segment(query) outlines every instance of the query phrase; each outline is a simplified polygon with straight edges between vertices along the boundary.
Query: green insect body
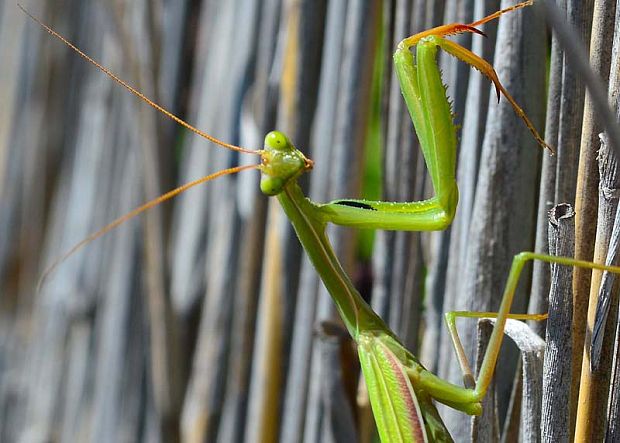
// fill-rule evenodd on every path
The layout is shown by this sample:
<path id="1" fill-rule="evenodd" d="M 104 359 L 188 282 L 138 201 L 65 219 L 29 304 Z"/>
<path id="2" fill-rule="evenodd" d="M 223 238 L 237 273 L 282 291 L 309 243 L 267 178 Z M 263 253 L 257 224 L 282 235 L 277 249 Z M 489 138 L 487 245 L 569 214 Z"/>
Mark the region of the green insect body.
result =
<path id="1" fill-rule="evenodd" d="M 307 199 L 297 183 L 297 177 L 313 168 L 313 163 L 294 147 L 284 134 L 274 131 L 265 136 L 264 150 L 254 151 L 227 144 L 195 128 L 156 104 L 88 56 L 52 29 L 22 9 L 28 15 L 53 35 L 139 98 L 193 132 L 226 148 L 241 152 L 261 155 L 261 165 L 238 166 L 212 174 L 177 188 L 135 209 L 86 238 L 48 267 L 41 280 L 68 257 L 87 244 L 132 217 L 190 188 L 223 175 L 250 169 L 261 169 L 260 188 L 264 194 L 276 197 L 293 226 L 302 245 L 331 296 L 348 331 L 357 344 L 359 356 L 381 442 L 448 442 L 452 440 L 434 405 L 437 401 L 470 415 L 479 415 L 482 411 L 481 403 L 491 382 L 507 318 L 540 319 L 540 315 L 511 315 L 510 309 L 520 274 L 526 261 L 535 260 L 620 273 L 620 268 L 560 257 L 531 253 L 522 253 L 515 256 L 498 313 L 453 312 L 446 314 L 446 321 L 467 386 L 458 386 L 440 378 L 424 368 L 383 321 L 360 296 L 335 255 L 325 231 L 328 223 L 357 227 L 393 230 L 428 231 L 446 229 L 453 220 L 458 202 L 458 190 L 456 182 L 456 130 L 436 59 L 438 47 L 474 67 L 493 82 L 498 92 L 507 99 L 541 145 L 549 148 L 538 134 L 524 113 L 500 83 L 492 66 L 475 54 L 443 37 L 463 32 L 482 33 L 475 28 L 508 12 L 533 4 L 530 0 L 493 14 L 473 23 L 445 25 L 406 38 L 398 46 L 393 59 L 401 90 L 416 131 L 435 193 L 431 199 L 414 202 L 389 202 L 346 199 L 320 204 Z M 455 317 L 481 318 L 490 317 L 497 318 L 477 379 L 472 374 L 455 327 Z M 415 46 L 415 59 L 411 50 Z"/>
<path id="2" fill-rule="evenodd" d="M 424 201 L 398 203 L 360 200 L 339 200 L 324 204 L 316 203 L 305 197 L 295 179 L 309 168 L 304 156 L 294 149 L 284 134 L 273 132 L 267 135 L 263 154 L 261 188 L 267 195 L 276 195 L 312 262 L 334 301 L 346 327 L 358 346 L 359 356 L 379 434 L 383 442 L 453 441 L 433 403 L 433 399 L 469 414 L 481 414 L 481 401 L 485 394 L 496 361 L 488 362 L 480 384 L 475 389 L 457 386 L 439 378 L 425 369 L 402 344 L 398 338 L 361 297 L 335 257 L 325 231 L 327 222 L 349 226 L 395 230 L 429 231 L 445 229 L 452 223 L 458 203 L 458 189 L 456 181 L 456 130 L 436 59 L 438 47 L 473 66 L 491 79 L 516 109 L 520 109 L 500 83 L 492 67 L 474 54 L 442 37 L 459 32 L 479 32 L 471 25 L 447 25 L 405 39 L 398 46 L 393 58 L 400 87 L 415 128 L 436 195 Z M 522 116 L 531 131 L 540 138 L 526 116 Z M 410 49 L 413 45 L 417 48 L 415 59 Z M 511 300 L 512 294 L 507 290 L 506 298 Z M 464 372 L 468 364 L 461 361 Z M 503 337 L 499 330 L 499 343 Z"/>

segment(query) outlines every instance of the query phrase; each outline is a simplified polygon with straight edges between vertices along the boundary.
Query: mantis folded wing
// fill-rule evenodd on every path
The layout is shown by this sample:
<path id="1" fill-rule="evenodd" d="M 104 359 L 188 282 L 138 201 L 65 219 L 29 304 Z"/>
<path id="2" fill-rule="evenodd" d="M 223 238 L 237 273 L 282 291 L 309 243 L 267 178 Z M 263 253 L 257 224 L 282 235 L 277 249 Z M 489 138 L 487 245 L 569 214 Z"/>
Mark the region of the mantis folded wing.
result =
<path id="1" fill-rule="evenodd" d="M 447 314 L 446 318 L 465 377 L 465 388 L 441 379 L 425 369 L 362 298 L 336 258 L 325 232 L 328 222 L 350 226 L 397 230 L 428 231 L 445 229 L 451 224 L 458 204 L 458 191 L 455 174 L 456 164 L 456 130 L 436 59 L 438 47 L 478 69 L 493 82 L 499 95 L 504 95 L 541 145 L 548 148 L 524 113 L 500 83 L 492 66 L 468 50 L 443 37 L 464 32 L 481 33 L 476 27 L 505 13 L 532 4 L 528 1 L 496 13 L 470 24 L 444 25 L 404 39 L 399 45 L 394 55 L 394 63 L 403 95 L 415 127 L 430 175 L 435 195 L 428 200 L 402 203 L 358 200 L 338 200 L 323 204 L 316 203 L 305 197 L 296 180 L 314 164 L 292 145 L 284 134 L 273 131 L 266 136 L 264 150 L 251 151 L 221 142 L 185 123 L 144 96 L 86 55 L 54 31 L 37 20 L 47 30 L 141 99 L 192 131 L 227 148 L 261 155 L 262 162 L 257 166 L 232 168 L 195 181 L 170 192 L 122 217 L 85 239 L 49 268 L 44 276 L 75 251 L 130 218 L 186 189 L 221 175 L 258 167 L 262 171 L 261 190 L 268 195 L 275 195 L 293 225 L 302 245 L 332 297 L 348 331 L 357 343 L 359 355 L 380 437 L 384 442 L 437 441 L 452 441 L 435 407 L 434 400 L 469 414 L 480 414 L 482 400 L 491 381 L 503 335 L 503 328 L 508 317 L 541 319 L 541 316 L 513 316 L 509 313 L 519 276 L 526 262 L 534 259 L 574 266 L 620 272 L 620 268 L 593 264 L 568 258 L 556 258 L 540 254 L 522 253 L 515 257 L 498 314 L 461 312 Z M 475 382 L 456 332 L 455 317 L 484 317 L 497 315 L 497 321 L 478 377 Z M 414 45 L 416 49 L 415 59 L 410 50 Z"/>

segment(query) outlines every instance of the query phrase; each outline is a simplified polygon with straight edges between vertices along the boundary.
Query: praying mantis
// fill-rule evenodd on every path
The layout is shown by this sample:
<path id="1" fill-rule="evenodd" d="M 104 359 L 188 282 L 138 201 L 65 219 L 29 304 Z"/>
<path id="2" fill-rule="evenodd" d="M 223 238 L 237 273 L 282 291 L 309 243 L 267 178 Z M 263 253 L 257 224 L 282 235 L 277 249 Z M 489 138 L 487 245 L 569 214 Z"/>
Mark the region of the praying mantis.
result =
<path id="1" fill-rule="evenodd" d="M 325 233 L 327 223 L 364 228 L 422 231 L 442 230 L 451 225 L 459 201 L 455 174 L 456 160 L 456 131 L 436 60 L 437 48 L 441 49 L 478 69 L 494 83 L 498 93 L 507 98 L 541 145 L 547 146 L 528 119 L 499 81 L 492 67 L 479 57 L 443 37 L 465 32 L 480 33 L 476 27 L 513 10 L 530 5 L 532 0 L 495 13 L 471 24 L 444 25 L 407 38 L 401 42 L 394 55 L 394 63 L 402 91 L 417 133 L 430 174 L 435 196 L 428 200 L 407 203 L 375 202 L 360 200 L 338 200 L 320 205 L 306 198 L 296 180 L 311 169 L 314 163 L 298 150 L 284 134 L 274 131 L 266 135 L 264 149 L 255 151 L 237 147 L 220 141 L 188 125 L 150 100 L 84 54 L 48 27 L 44 27 L 133 93 L 180 124 L 217 144 L 244 153 L 261 155 L 260 165 L 233 167 L 202 178 L 174 190 L 130 212 L 79 243 L 51 267 L 48 271 L 86 244 L 134 216 L 192 187 L 223 175 L 258 168 L 262 174 L 260 187 L 264 194 L 276 197 L 293 226 L 303 247 L 331 295 L 348 331 L 358 345 L 358 351 L 381 441 L 450 441 L 450 436 L 435 407 L 434 400 L 469 414 L 480 414 L 482 400 L 491 381 L 503 335 L 506 318 L 539 319 L 541 315 L 510 315 L 510 308 L 521 270 L 527 261 L 536 260 L 566 265 L 620 272 L 620 268 L 532 253 L 521 253 L 514 258 L 499 313 L 452 312 L 445 315 L 466 383 L 465 387 L 454 385 L 427 371 L 361 297 L 339 263 Z M 498 317 L 478 378 L 473 376 L 456 332 L 455 321 L 457 317 Z M 416 59 L 410 50 L 416 47 Z"/>

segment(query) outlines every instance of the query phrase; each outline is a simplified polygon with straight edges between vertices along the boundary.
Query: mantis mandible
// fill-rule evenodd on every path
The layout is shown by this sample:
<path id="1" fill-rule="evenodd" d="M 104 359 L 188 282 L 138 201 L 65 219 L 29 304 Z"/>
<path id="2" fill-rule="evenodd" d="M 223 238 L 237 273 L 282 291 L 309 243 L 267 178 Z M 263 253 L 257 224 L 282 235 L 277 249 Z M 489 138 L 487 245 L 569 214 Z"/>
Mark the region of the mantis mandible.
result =
<path id="1" fill-rule="evenodd" d="M 435 196 L 427 200 L 400 203 L 358 200 L 338 200 L 323 204 L 315 203 L 306 197 L 297 183 L 298 178 L 313 168 L 313 162 L 296 149 L 284 134 L 274 131 L 266 135 L 264 150 L 251 150 L 224 143 L 197 129 L 165 110 L 92 59 L 56 32 L 25 11 L 34 20 L 84 58 L 148 104 L 191 131 L 223 147 L 261 156 L 260 164 L 227 169 L 183 185 L 139 207 L 86 238 L 52 264 L 43 275 L 41 282 L 59 264 L 82 247 L 134 216 L 197 185 L 223 175 L 256 168 L 262 173 L 260 187 L 263 193 L 276 197 L 293 226 L 301 243 L 334 301 L 348 331 L 357 344 L 359 356 L 379 434 L 383 442 L 405 442 L 452 441 L 435 405 L 434 400 L 471 415 L 481 414 L 481 404 L 493 375 L 507 319 L 543 319 L 545 315 L 514 315 L 509 313 L 521 271 L 527 261 L 534 260 L 620 273 L 620 268 L 560 257 L 524 252 L 515 256 L 498 313 L 452 312 L 446 314 L 446 320 L 464 376 L 465 387 L 455 385 L 427 371 L 362 298 L 343 269 L 333 251 L 325 231 L 328 222 L 348 226 L 394 230 L 429 231 L 446 229 L 453 220 L 458 202 L 458 191 L 455 174 L 456 164 L 456 130 L 436 59 L 438 47 L 474 67 L 493 82 L 497 92 L 508 100 L 541 146 L 549 148 L 521 109 L 501 84 L 492 66 L 471 51 L 443 37 L 466 32 L 482 34 L 476 27 L 497 18 L 503 14 L 533 4 L 531 0 L 497 12 L 473 23 L 443 25 L 406 38 L 398 46 L 394 54 L 394 64 L 405 101 L 413 122 L 430 175 Z M 496 317 L 496 322 L 478 377 L 474 378 L 457 333 L 455 323 L 457 317 L 481 318 Z M 415 59 L 411 50 L 414 46 L 416 50 Z"/>

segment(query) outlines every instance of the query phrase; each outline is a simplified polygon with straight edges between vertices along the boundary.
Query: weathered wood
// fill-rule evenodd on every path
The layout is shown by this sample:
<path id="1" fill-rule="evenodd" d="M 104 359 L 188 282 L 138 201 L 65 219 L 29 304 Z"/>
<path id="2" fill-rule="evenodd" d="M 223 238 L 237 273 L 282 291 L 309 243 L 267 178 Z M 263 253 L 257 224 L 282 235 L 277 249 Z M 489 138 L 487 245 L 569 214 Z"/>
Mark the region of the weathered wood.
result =
<path id="1" fill-rule="evenodd" d="M 280 436 L 281 441 L 292 441 L 298 439 L 304 430 L 312 356 L 318 290 L 320 282 L 313 266 L 305 256 L 302 261 L 298 297 L 292 334 L 291 355 L 289 361 L 289 371 L 284 400 L 284 405 Z M 312 156 L 316 159 L 328 159 L 334 136 L 341 64 L 347 7 L 348 2 L 329 2 L 326 18 L 321 78 L 325 79 L 321 84 L 317 106 L 314 131 L 310 145 L 312 149 Z M 330 169 L 325 161 L 324 167 L 315 169 L 312 174 L 309 193 L 312 198 L 322 201 L 328 200 L 329 177 Z"/>
<path id="2" fill-rule="evenodd" d="M 515 373 L 513 387 L 510 399 L 507 413 L 502 430 L 502 443 L 516 443 L 520 441 L 521 418 L 523 411 L 522 405 L 523 403 L 523 380 L 522 361 L 519 359 Z"/>
<path id="3" fill-rule="evenodd" d="M 572 304 L 572 275 L 573 271 L 571 267 L 551 264 L 551 282 L 549 298 L 549 317 L 547 322 L 546 341 L 547 345 L 544 363 L 544 374 L 542 398 L 542 412 L 540 434 L 541 442 L 569 442 L 571 433 L 570 428 L 570 402 L 571 372 L 572 362 L 565 357 L 572 354 L 572 339 L 571 334 L 573 309 Z M 574 220 L 575 214 L 571 206 L 567 204 L 555 205 L 549 213 L 549 255 L 572 257 L 574 253 Z"/>
<path id="4" fill-rule="evenodd" d="M 175 362 L 179 360 L 179 347 L 176 322 L 168 293 L 169 283 L 165 263 L 165 234 L 168 230 L 166 213 L 162 207 L 155 207 L 143 216 L 144 238 L 144 260 L 148 315 L 150 354 L 150 373 L 152 378 L 154 410 L 163 440 L 172 442 L 179 441 L 179 426 L 178 419 L 181 408 L 181 372 Z M 162 37 L 154 23 L 162 18 L 156 17 L 155 4 L 117 1 L 114 5 L 115 16 L 120 42 L 128 61 L 129 77 L 136 88 L 157 102 L 161 102 L 159 84 L 159 56 Z M 137 128 L 140 132 L 139 141 L 142 157 L 143 192 L 147 200 L 155 198 L 172 187 L 167 169 L 162 166 L 172 164 L 169 149 L 163 148 L 171 143 L 172 139 L 166 140 L 156 121 L 162 117 L 128 95 L 137 116 Z"/>
<path id="5" fill-rule="evenodd" d="M 49 203 L 46 182 L 42 178 L 57 174 L 58 170 L 49 164 L 58 160 L 57 137 L 67 128 L 61 124 L 59 115 L 49 119 L 54 126 L 47 135 L 41 131 L 47 125 L 46 110 L 61 104 L 59 100 L 39 100 L 40 94 L 47 94 L 48 88 L 56 84 L 51 77 L 51 65 L 38 63 L 38 58 L 49 60 L 56 52 L 52 51 L 43 37 L 29 34 L 34 28 L 23 19 L 23 15 L 14 4 L 3 2 L 0 6 L 0 57 L 3 61 L 0 68 L 0 112 L 3 116 L 0 123 L 0 241 L 0 339 L 0 358 L 5 363 L 0 371 L 0 413 L 3 417 L 0 424 L 0 441 L 17 441 L 29 419 L 26 413 L 30 384 L 27 370 L 30 335 L 24 331 L 32 331 L 34 324 L 33 307 L 36 302 L 33 291 L 39 270 L 42 246 L 45 241 L 45 204 Z M 74 67 L 67 65 L 58 69 L 66 73 Z M 26 2 L 25 6 L 34 7 L 32 2 Z"/>
<path id="6" fill-rule="evenodd" d="M 574 202 L 577 178 L 576 173 L 579 160 L 579 146 L 581 138 L 581 131 L 585 90 L 584 82 L 578 74 L 576 67 L 565 57 L 563 62 L 562 75 L 562 93 L 560 107 L 560 116 L 557 149 L 555 203 Z M 590 41 L 591 16 L 593 0 L 566 0 L 566 21 L 577 30 L 576 39 L 585 43 Z"/>
<path id="7" fill-rule="evenodd" d="M 135 437 L 135 401 L 137 390 L 124 390 L 119 380 L 126 380 L 134 385 L 142 384 L 143 371 L 130 375 L 126 353 L 138 352 L 133 345 L 144 348 L 143 344 L 127 341 L 131 336 L 128 318 L 141 312 L 139 304 L 130 304 L 131 296 L 138 288 L 139 278 L 134 274 L 139 244 L 135 229 L 126 226 L 123 237 L 99 242 L 99 247 L 82 253 L 60 270 L 37 297 L 37 314 L 41 327 L 33 331 L 33 344 L 30 350 L 35 357 L 30 363 L 27 423 L 34 424 L 24 428 L 25 434 L 48 440 L 56 433 L 67 435 L 83 435 L 92 440 L 116 440 L 122 432 Z M 65 104 L 67 121 L 76 124 L 69 128 L 67 153 L 76 153 L 75 162 L 67 161 L 51 217 L 52 227 L 48 255 L 55 256 L 115 216 L 127 211 L 141 200 L 140 181 L 136 171 L 138 160 L 136 149 L 126 149 L 137 146 L 131 132 L 132 116 L 126 105 L 126 97 L 97 71 L 76 60 L 73 69 L 86 74 L 77 94 Z M 117 42 L 111 35 L 109 16 L 84 1 L 81 12 L 78 35 L 85 36 L 76 40 L 114 69 L 119 71 Z M 93 411 L 88 422 L 59 421 L 61 411 L 70 411 L 63 385 L 82 401 L 77 405 L 81 411 Z M 85 329 L 92 332 L 87 356 L 79 341 L 68 341 L 75 321 L 90 324 Z M 65 379 L 64 368 L 82 366 L 85 360 L 100 363 L 89 366 L 90 376 L 74 382 Z"/>
<path id="8" fill-rule="evenodd" d="M 272 414 L 274 408 L 279 410 L 285 400 L 286 393 L 285 388 L 289 371 L 291 345 L 293 341 L 294 315 L 297 302 L 302 253 L 298 240 L 274 199 L 269 202 L 268 233 L 264 259 L 265 264 L 263 277 L 264 283 L 275 277 L 281 281 L 268 288 L 263 284 L 259 309 L 263 306 L 270 316 L 280 324 L 267 331 L 266 324 L 258 324 L 254 368 L 273 368 L 271 372 L 254 372 L 251 385 L 249 412 L 251 419 L 246 424 L 246 441 L 255 441 L 257 429 L 264 432 L 259 434 L 259 440 L 272 440 L 281 435 L 283 421 L 288 419 L 286 413 L 282 417 Z M 297 146 L 312 156 L 310 137 L 311 123 L 316 112 L 318 85 L 320 71 L 326 3 L 302 1 L 286 3 L 280 27 L 277 58 L 274 67 L 276 77 L 282 77 L 279 94 L 277 127 L 287 133 Z M 288 410 L 290 415 L 304 414 L 304 408 Z M 279 268 L 282 275 L 272 276 L 269 272 Z M 301 381 L 302 389 L 310 382 L 307 378 Z M 274 436 L 267 439 L 266 428 Z M 272 230 L 272 225 L 279 226 L 279 231 Z M 270 383 L 266 387 L 264 381 L 267 377 Z M 305 180 L 309 177 L 304 177 L 303 187 L 307 188 Z M 271 409 L 264 408 L 268 401 Z M 271 353 L 261 353 L 261 348 Z"/>
<path id="9" fill-rule="evenodd" d="M 237 290 L 234 295 L 235 301 L 231 330 L 231 339 L 226 387 L 222 416 L 217 438 L 221 442 L 242 442 L 245 437 L 246 423 L 254 349 L 258 304 L 260 293 L 261 272 L 263 260 L 267 209 L 267 199 L 260 191 L 255 176 L 239 176 L 239 189 L 248 190 L 237 194 L 237 204 L 242 220 Z M 255 80 L 252 89 L 247 91 L 248 96 L 244 100 L 240 138 L 242 146 L 259 146 L 263 141 L 263 136 L 275 126 L 275 122 L 278 96 L 273 91 L 275 86 L 269 79 L 275 54 L 275 43 L 279 22 L 275 9 L 282 7 L 278 1 L 260 3 L 253 2 L 247 6 L 246 13 L 252 16 L 253 29 L 248 29 L 248 35 L 253 44 L 247 46 L 248 55 L 256 54 L 256 59 L 250 57 L 246 59 L 246 71 L 254 69 Z M 255 104 L 260 104 L 261 113 L 255 114 Z"/>
<path id="10" fill-rule="evenodd" d="M 613 310 L 616 278 L 613 273 L 603 272 L 600 278 L 600 283 L 596 300 L 596 310 L 593 322 L 589 355 L 591 372 L 606 371 L 604 360 L 608 363 L 612 353 L 612 349 L 603 345 L 605 338 L 609 339 L 609 335 L 615 331 Z M 601 177 L 602 193 L 610 200 L 617 200 L 618 189 L 604 186 L 610 184 L 616 184 L 613 179 L 618 175 L 618 164 L 610 150 L 605 133 L 602 133 L 599 154 L 599 163 L 601 167 Z M 616 214 L 612 225 L 607 222 L 605 229 L 608 235 L 608 245 L 605 263 L 609 265 L 616 266 L 619 260 L 618 254 L 620 246 L 620 214 L 616 206 Z M 606 326 L 610 312 L 612 314 L 610 320 L 612 328 L 608 330 Z"/>
<path id="11" fill-rule="evenodd" d="M 540 441 L 540 410 L 542 390 L 543 361 L 545 342 L 531 329 L 523 322 L 509 319 L 506 324 L 505 332 L 506 336 L 510 337 L 520 351 L 523 371 L 521 427 L 520 428 L 520 441 L 529 442 L 535 442 Z M 492 405 L 494 395 L 486 395 L 483 407 L 483 414 L 478 417 L 474 417 L 472 421 L 472 433 L 471 437 L 473 441 L 490 442 L 499 441 L 499 427 L 496 407 Z M 481 364 L 492 328 L 495 323 L 495 319 L 484 319 L 479 321 L 479 340 L 477 350 L 477 367 Z M 493 394 L 494 390 L 492 385 L 489 392 Z"/>
<path id="12" fill-rule="evenodd" d="M 552 28 L 557 32 L 558 38 L 567 56 L 575 66 L 581 76 L 583 77 L 588 90 L 592 96 L 592 103 L 597 112 L 605 130 L 609 133 L 610 143 L 613 146 L 620 146 L 620 129 L 617 124 L 616 119 L 613 113 L 609 108 L 609 104 L 607 100 L 607 93 L 605 85 L 590 68 L 589 62 L 589 58 L 583 46 L 575 36 L 573 30 L 562 18 L 562 14 L 554 4 L 550 2 L 544 2 L 544 6 L 547 20 Z"/>
<path id="13" fill-rule="evenodd" d="M 482 415 L 469 420 L 470 424 L 470 435 L 469 440 L 490 443 L 499 442 L 500 436 L 496 394 L 496 381 L 495 376 L 488 388 L 488 395 L 486 395 L 482 403 L 483 411 Z M 489 341 L 493 328 L 490 322 L 479 320 L 477 327 L 476 352 L 476 372 L 478 371 L 483 360 L 485 351 Z"/>
<path id="14" fill-rule="evenodd" d="M 556 165 L 556 189 L 554 203 L 572 202 L 578 192 L 575 204 L 577 211 L 575 257 L 587 260 L 592 258 L 594 231 L 591 227 L 594 223 L 592 202 L 585 198 L 582 187 L 577 192 L 575 186 L 584 186 L 583 178 L 577 179 L 574 174 L 578 164 L 578 147 L 581 133 L 584 93 L 584 83 L 576 76 L 577 68 L 564 55 L 562 74 L 562 99 L 558 140 L 559 155 Z M 584 306 L 581 300 L 585 300 L 590 274 L 577 268 L 574 272 L 574 292 L 573 317 L 574 321 L 573 338 L 573 376 L 571 404 L 572 411 L 576 411 L 578 386 L 583 338 L 583 326 L 585 322 Z M 565 20 L 577 30 L 573 38 L 586 45 L 589 43 L 593 0 L 586 1 L 566 1 Z M 554 29 L 554 35 L 559 38 L 558 31 Z M 567 159 L 566 163 L 560 159 Z M 566 102 L 565 97 L 570 97 Z"/>
<path id="15" fill-rule="evenodd" d="M 2 4 L 0 33 L 12 32 L 12 39 L 0 39 L 0 51 L 22 51 L 18 66 L 3 64 L 0 89 L 3 113 L 0 134 L 0 285 L 0 360 L 0 440 L 173 441 L 180 421 L 184 438 L 224 442 L 260 439 L 258 433 L 285 441 L 306 440 L 354 439 L 344 395 L 349 401 L 357 370 L 346 368 L 348 386 L 342 387 L 336 348 L 313 340 L 314 319 L 332 316 L 333 308 L 285 219 L 275 215 L 274 237 L 288 267 L 283 280 L 273 278 L 271 293 L 277 303 L 258 313 L 258 288 L 270 276 L 260 268 L 276 257 L 264 251 L 266 204 L 256 188 L 256 173 L 216 181 L 162 208 L 155 222 L 132 223 L 92 245 L 60 268 L 41 295 L 32 296 L 42 248 L 47 261 L 70 247 L 75 241 L 175 182 L 187 180 L 241 160 L 181 130 L 143 106 L 44 33 L 28 29 L 24 43 L 13 29 L 24 24 L 5 12 L 15 5 Z M 307 38 L 289 52 L 283 25 L 295 12 L 301 14 L 300 30 L 320 9 L 314 1 L 254 1 L 111 2 L 110 6 L 88 1 L 50 0 L 42 17 L 133 84 L 191 122 L 226 141 L 259 148 L 265 132 L 278 127 L 318 163 L 308 178 L 310 195 L 318 200 L 357 195 L 371 91 L 368 80 L 374 66 L 373 52 L 359 44 L 380 14 L 357 15 L 357 28 L 351 31 L 355 5 L 376 2 L 328 1 L 341 14 L 323 32 L 306 27 Z M 452 347 L 440 351 L 442 313 L 456 304 L 477 308 L 463 293 L 484 301 L 494 284 L 503 284 L 510 257 L 521 249 L 530 249 L 538 151 L 518 121 L 514 126 L 493 126 L 492 119 L 514 118 L 511 109 L 496 108 L 487 81 L 461 63 L 441 55 L 440 62 L 463 129 L 458 173 L 461 201 L 451 234 L 431 235 L 382 232 L 375 248 L 373 304 L 413 351 L 424 334 L 422 358 L 433 370 L 453 364 Z M 451 20 L 468 21 L 500 8 L 498 0 L 472 0 L 404 1 L 385 3 L 384 80 L 385 200 L 420 200 L 431 192 L 426 171 L 390 64 L 395 42 L 410 33 Z M 522 96 L 542 101 L 542 31 L 534 27 L 526 32 L 539 52 L 524 60 L 511 51 L 531 51 L 512 33 L 499 39 L 502 50 L 495 55 L 500 78 L 538 125 L 541 119 Z M 334 229 L 336 247 L 353 276 L 357 265 L 349 235 Z M 472 37 L 474 51 L 491 61 L 496 23 L 485 26 L 489 39 Z M 519 66 L 540 69 L 538 80 L 523 80 L 508 73 L 504 64 L 513 61 Z M 546 206 L 556 166 L 546 159 L 546 187 L 539 195 L 539 207 Z M 500 18 L 500 28 L 530 16 L 533 7 Z M 353 412 L 367 435 L 373 423 L 367 409 Z M 259 429 L 272 417 L 282 421 L 268 435 Z M 449 425 L 468 420 L 461 412 L 444 416 Z M 547 131 L 557 133 L 550 121 L 561 117 L 549 104 Z M 518 198 L 498 180 L 503 179 L 528 198 Z M 304 45 L 312 41 L 323 45 L 321 56 Z M 497 433 L 501 414 L 482 435 Z M 285 94 L 279 95 L 281 71 L 286 73 Z M 321 84 L 305 82 L 321 70 Z M 179 414 L 176 395 L 184 396 L 183 413 Z M 507 403 L 508 390 L 498 397 L 500 405 Z M 470 438 L 467 428 L 456 440 Z M 265 391 L 277 401 L 265 403 Z M 514 395 L 515 412 L 522 395 Z M 336 426 L 344 413 L 345 427 Z M 166 217 L 174 210 L 171 227 Z"/>
<path id="16" fill-rule="evenodd" d="M 552 33 L 549 81 L 545 128 L 545 140 L 548 144 L 557 148 L 561 109 L 562 88 L 563 55 L 556 36 Z M 557 156 L 543 155 L 537 213 L 535 251 L 549 251 L 548 230 L 548 212 L 556 201 L 555 196 L 557 161 Z M 528 308 L 528 312 L 546 312 L 548 308 L 548 297 L 550 285 L 550 275 L 547 264 L 538 261 L 533 264 L 532 279 L 532 289 Z M 544 333 L 546 322 L 530 322 L 530 326 L 541 335 Z M 566 7 L 566 0 L 557 0 L 564 10 Z"/>
<path id="17" fill-rule="evenodd" d="M 612 372 L 612 376 L 610 382 L 610 394 L 609 411 L 607 419 L 607 424 L 606 441 L 616 441 L 620 439 L 620 354 L 619 346 L 620 340 L 620 322 L 617 322 L 614 337 L 615 348 L 614 355 L 615 364 Z M 610 81 L 609 94 L 612 107 L 616 109 L 616 116 L 620 118 L 619 111 L 620 113 L 620 4 L 616 3 L 615 30 L 610 72 Z M 614 237 L 618 226 L 614 225 Z M 616 219 L 618 218 L 618 214 L 616 214 Z M 609 334 L 606 330 L 605 334 Z"/>
<path id="18" fill-rule="evenodd" d="M 608 385 L 610 377 L 613 351 L 610 347 L 605 352 L 605 361 L 596 372 L 592 367 L 590 348 L 592 344 L 595 312 L 603 273 L 593 269 L 592 273 L 587 315 L 587 326 L 585 331 L 583 357 L 575 434 L 576 439 L 587 439 L 599 440 L 604 437 L 606 416 L 600 413 L 601 409 L 606 408 L 608 399 Z M 618 202 L 615 194 L 620 186 L 620 179 L 617 172 L 618 153 L 607 146 L 608 150 L 603 149 L 598 152 L 600 178 L 596 236 L 593 259 L 596 262 L 602 262 L 608 254 L 608 249 Z M 594 12 L 590 60 L 599 77 L 606 83 L 608 78 L 611 53 L 608 42 L 614 31 L 615 1 L 596 1 Z M 593 100 L 589 98 L 587 112 L 584 116 L 583 150 L 592 151 L 589 158 L 593 158 L 598 142 L 598 125 L 595 121 L 601 117 L 595 112 Z M 614 328 L 608 331 L 608 343 L 612 340 Z M 589 97 L 594 95 L 591 91 Z"/>
<path id="19" fill-rule="evenodd" d="M 616 358 L 615 361 L 615 365 L 610 384 L 610 403 L 607 423 L 606 440 L 604 441 L 617 441 L 620 437 L 620 359 Z M 615 335 L 616 344 L 620 338 L 620 328 L 618 328 Z"/>
<path id="20" fill-rule="evenodd" d="M 344 366 L 343 357 L 346 353 L 344 349 L 352 343 L 351 339 L 346 330 L 339 325 L 324 323 L 319 326 L 318 334 L 319 346 L 321 350 L 321 360 L 324 367 L 323 373 L 329 375 L 322 378 L 322 393 L 321 400 L 324 412 L 323 417 L 322 434 L 319 440 L 326 443 L 351 442 L 358 441 L 354 411 L 352 407 L 354 398 L 350 396 L 351 392 L 347 392 L 347 385 L 351 385 L 345 381 L 352 375 L 343 371 L 352 368 Z"/>

